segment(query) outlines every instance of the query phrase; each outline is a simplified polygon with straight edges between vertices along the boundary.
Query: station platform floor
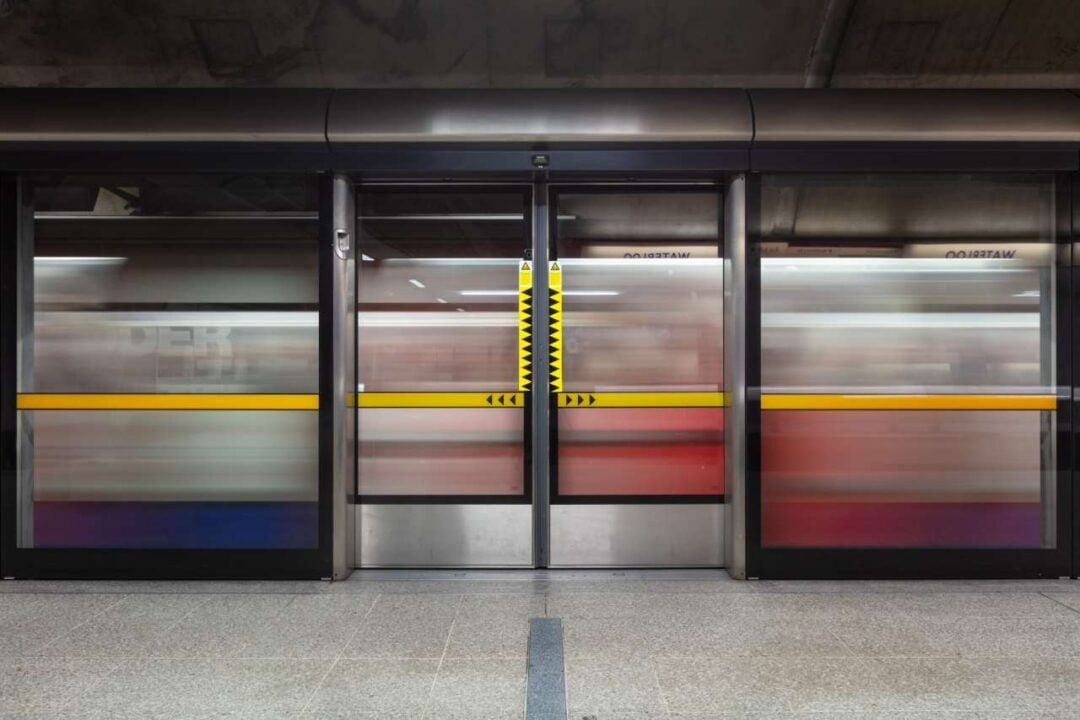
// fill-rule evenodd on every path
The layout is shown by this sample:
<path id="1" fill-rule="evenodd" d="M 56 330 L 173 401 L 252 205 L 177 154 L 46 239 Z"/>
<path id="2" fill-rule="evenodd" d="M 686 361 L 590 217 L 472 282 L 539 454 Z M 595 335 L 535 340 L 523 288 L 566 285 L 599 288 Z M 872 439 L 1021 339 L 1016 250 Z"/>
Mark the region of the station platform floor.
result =
<path id="1" fill-rule="evenodd" d="M 1080 716 L 1080 583 L 1072 581 L 738 582 L 721 571 L 413 572 L 362 571 L 343 582 L 0 582 L 0 719 L 282 718 L 523 719 L 530 698 L 530 720 L 555 717 L 564 707 L 534 699 L 535 688 L 564 688 L 565 717 L 580 720 L 767 718 L 1074 718 Z M 559 618 L 562 636 L 561 676 L 543 679 L 529 673 L 530 619 Z"/>

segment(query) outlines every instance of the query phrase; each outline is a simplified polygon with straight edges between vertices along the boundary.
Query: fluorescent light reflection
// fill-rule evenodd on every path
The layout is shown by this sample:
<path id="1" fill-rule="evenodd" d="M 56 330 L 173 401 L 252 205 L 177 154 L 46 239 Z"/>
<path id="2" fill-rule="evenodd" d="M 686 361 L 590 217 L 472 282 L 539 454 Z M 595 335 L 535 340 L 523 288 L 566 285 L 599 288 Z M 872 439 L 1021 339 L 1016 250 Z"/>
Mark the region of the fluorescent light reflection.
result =
<path id="1" fill-rule="evenodd" d="M 120 265 L 127 261 L 127 257 L 114 257 L 100 256 L 96 257 L 86 256 L 36 256 L 34 259 L 35 264 L 49 266 L 71 265 L 78 266 L 103 266 Z"/>

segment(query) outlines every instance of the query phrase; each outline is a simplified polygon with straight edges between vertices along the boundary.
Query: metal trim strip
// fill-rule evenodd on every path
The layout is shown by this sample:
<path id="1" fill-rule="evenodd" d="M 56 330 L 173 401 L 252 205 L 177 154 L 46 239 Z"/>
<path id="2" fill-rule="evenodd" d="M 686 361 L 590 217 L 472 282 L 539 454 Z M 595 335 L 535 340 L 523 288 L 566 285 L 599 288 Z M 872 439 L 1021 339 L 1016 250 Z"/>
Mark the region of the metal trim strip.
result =
<path id="1" fill-rule="evenodd" d="M 761 410 L 992 410 L 1017 411 L 1056 410 L 1058 399 L 1054 394 L 1038 395 L 944 394 L 938 395 L 921 394 L 895 395 L 868 394 L 761 394 Z"/>

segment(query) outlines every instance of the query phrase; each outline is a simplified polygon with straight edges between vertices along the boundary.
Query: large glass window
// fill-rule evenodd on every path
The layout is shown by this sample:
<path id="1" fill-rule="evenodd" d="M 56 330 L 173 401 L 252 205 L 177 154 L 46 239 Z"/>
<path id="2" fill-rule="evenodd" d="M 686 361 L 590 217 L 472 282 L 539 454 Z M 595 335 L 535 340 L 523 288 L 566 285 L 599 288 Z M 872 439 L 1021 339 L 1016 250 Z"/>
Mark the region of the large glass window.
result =
<path id="1" fill-rule="evenodd" d="M 1047 547 L 1055 544 L 1057 291 L 1053 177 L 1021 176 L 843 176 L 771 176 L 763 179 L 761 221 L 761 451 L 762 545 L 768 547 Z"/>
<path id="2" fill-rule="evenodd" d="M 318 542 L 317 499 L 318 288 L 316 186 L 311 179 L 288 176 L 40 176 L 33 181 L 34 215 L 32 238 L 21 247 L 23 307 L 20 312 L 19 420 L 20 424 L 19 542 L 22 547 L 180 548 L 313 548 Z"/>

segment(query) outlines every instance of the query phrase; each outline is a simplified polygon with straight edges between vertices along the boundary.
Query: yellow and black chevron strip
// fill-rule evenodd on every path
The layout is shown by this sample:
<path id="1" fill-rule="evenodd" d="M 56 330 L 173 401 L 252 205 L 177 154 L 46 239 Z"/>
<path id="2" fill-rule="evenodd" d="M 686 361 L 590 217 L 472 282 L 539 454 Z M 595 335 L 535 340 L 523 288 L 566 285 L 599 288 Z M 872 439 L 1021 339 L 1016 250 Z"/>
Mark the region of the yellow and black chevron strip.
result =
<path id="1" fill-rule="evenodd" d="M 550 392 L 555 393 L 561 392 L 563 387 L 563 359 L 562 354 L 563 344 L 562 303 L 562 271 L 557 261 L 551 261 L 549 269 L 549 336 L 550 358 Z"/>
<path id="2" fill-rule="evenodd" d="M 518 327 L 519 351 L 518 391 L 525 392 L 531 390 L 533 364 L 532 345 L 533 297 L 531 262 L 521 261 L 519 268 L 518 293 Z"/>

